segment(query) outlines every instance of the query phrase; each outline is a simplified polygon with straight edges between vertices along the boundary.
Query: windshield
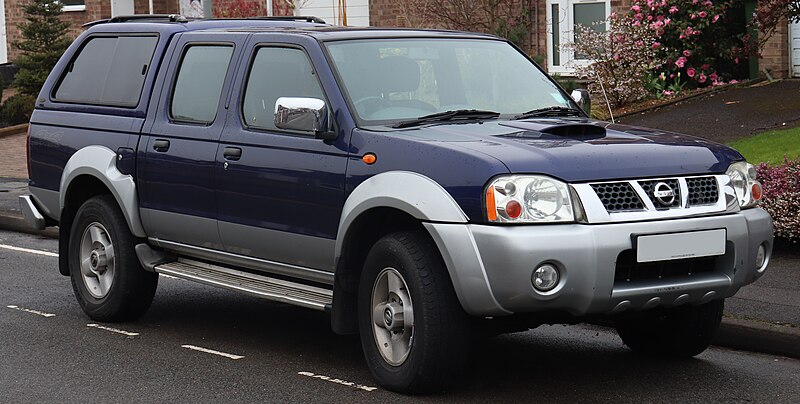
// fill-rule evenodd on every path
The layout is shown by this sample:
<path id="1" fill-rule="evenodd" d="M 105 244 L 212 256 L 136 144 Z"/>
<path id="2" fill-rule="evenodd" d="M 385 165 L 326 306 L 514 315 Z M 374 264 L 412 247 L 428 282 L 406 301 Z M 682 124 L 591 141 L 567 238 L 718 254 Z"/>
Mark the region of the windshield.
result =
<path id="1" fill-rule="evenodd" d="M 491 111 L 500 113 L 501 117 L 514 116 L 536 109 L 551 107 L 574 107 L 570 100 L 553 82 L 522 54 L 505 42 L 494 40 L 444 39 L 421 38 L 417 39 L 386 39 L 354 40 L 331 42 L 326 45 L 358 120 L 363 124 L 386 124 L 446 111 L 465 110 Z"/>

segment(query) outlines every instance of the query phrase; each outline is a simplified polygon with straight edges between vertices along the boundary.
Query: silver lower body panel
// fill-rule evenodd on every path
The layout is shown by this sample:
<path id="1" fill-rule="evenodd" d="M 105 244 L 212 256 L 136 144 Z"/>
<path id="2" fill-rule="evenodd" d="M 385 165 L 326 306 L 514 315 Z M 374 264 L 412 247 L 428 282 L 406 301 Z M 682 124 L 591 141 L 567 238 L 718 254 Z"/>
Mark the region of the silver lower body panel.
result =
<path id="1" fill-rule="evenodd" d="M 763 274 L 772 251 L 773 238 L 771 218 L 764 210 L 756 208 L 725 215 L 643 222 L 590 225 L 576 224 L 554 225 L 499 226 L 426 223 L 426 227 L 441 250 L 451 252 L 443 255 L 460 301 L 469 314 L 481 316 L 494 316 L 502 314 L 561 311 L 577 316 L 597 314 L 613 314 L 626 311 L 700 303 L 732 296 L 743 286 L 753 282 Z M 617 262 L 622 252 L 635 249 L 635 237 L 645 235 L 707 230 L 726 229 L 725 254 L 714 257 L 713 270 L 680 276 L 624 282 L 615 281 Z M 557 287 L 549 292 L 539 292 L 532 286 L 531 277 L 534 270 L 543 263 L 555 263 L 560 270 L 561 278 Z M 760 268 L 756 268 L 756 254 L 761 244 L 766 248 L 766 261 Z"/>

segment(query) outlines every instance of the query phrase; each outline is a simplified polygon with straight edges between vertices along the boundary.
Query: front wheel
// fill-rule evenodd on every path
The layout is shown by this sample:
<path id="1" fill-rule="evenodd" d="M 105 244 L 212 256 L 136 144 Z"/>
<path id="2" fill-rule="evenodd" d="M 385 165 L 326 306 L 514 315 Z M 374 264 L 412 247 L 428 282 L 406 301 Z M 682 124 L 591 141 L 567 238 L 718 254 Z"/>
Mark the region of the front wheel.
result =
<path id="1" fill-rule="evenodd" d="M 616 329 L 625 344 L 635 353 L 653 356 L 690 357 L 700 354 L 709 346 L 721 322 L 724 306 L 724 300 L 718 300 L 700 305 L 679 307 L 658 312 L 649 313 L 636 318 L 628 318 L 617 321 Z"/>
<path id="2" fill-rule="evenodd" d="M 127 223 L 114 198 L 108 194 L 89 198 L 78 210 L 71 230 L 69 242 L 69 265 L 72 284 L 75 295 L 81 307 L 90 318 L 99 321 L 123 321 L 138 317 L 146 311 L 153 299 L 157 285 L 158 274 L 146 272 L 141 266 L 134 252 L 135 240 L 128 227 Z"/>
<path id="3" fill-rule="evenodd" d="M 359 328 L 363 351 L 372 374 L 384 388 L 403 393 L 423 393 L 442 389 L 451 382 L 463 367 L 469 340 L 468 319 L 457 299 L 446 269 L 433 243 L 423 235 L 413 232 L 398 232 L 383 237 L 371 248 L 365 263 L 360 281 L 358 306 Z"/>

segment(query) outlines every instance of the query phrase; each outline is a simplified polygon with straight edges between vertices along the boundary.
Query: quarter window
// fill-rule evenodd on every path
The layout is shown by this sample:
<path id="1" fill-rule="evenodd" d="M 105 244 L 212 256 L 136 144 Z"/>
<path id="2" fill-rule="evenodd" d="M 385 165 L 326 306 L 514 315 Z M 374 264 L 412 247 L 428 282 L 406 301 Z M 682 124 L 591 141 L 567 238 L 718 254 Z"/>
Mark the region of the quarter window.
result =
<path id="1" fill-rule="evenodd" d="M 179 70 L 171 102 L 171 116 L 174 120 L 195 123 L 211 123 L 215 119 L 223 86 L 233 50 L 233 46 L 217 45 L 197 45 L 188 48 L 183 57 Z"/>
<path id="2" fill-rule="evenodd" d="M 312 66 L 306 54 L 302 50 L 291 48 L 265 47 L 259 49 L 252 64 L 244 96 L 243 107 L 243 113 L 246 125 L 255 128 L 272 130 L 276 129 L 274 122 L 275 107 L 277 99 L 281 97 L 303 97 L 324 99 L 324 95 Z"/>
<path id="3" fill-rule="evenodd" d="M 76 57 L 69 65 L 63 79 L 54 94 L 55 101 L 108 106 L 136 107 L 140 98 L 146 74 L 149 68 L 158 39 L 156 36 L 123 36 L 119 37 L 93 37 L 85 44 Z"/>

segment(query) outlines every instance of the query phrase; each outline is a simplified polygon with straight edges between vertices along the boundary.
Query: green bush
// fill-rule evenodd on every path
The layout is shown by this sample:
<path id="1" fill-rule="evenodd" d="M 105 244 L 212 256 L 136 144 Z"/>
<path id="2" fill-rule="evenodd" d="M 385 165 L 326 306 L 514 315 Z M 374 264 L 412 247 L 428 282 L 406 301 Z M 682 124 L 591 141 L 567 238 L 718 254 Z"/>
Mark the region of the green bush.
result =
<path id="1" fill-rule="evenodd" d="M 29 122 L 35 104 L 36 98 L 26 94 L 18 94 L 13 96 L 12 96 L 2 104 L 2 108 L 0 108 L 0 118 L 6 125 L 15 125 Z"/>

